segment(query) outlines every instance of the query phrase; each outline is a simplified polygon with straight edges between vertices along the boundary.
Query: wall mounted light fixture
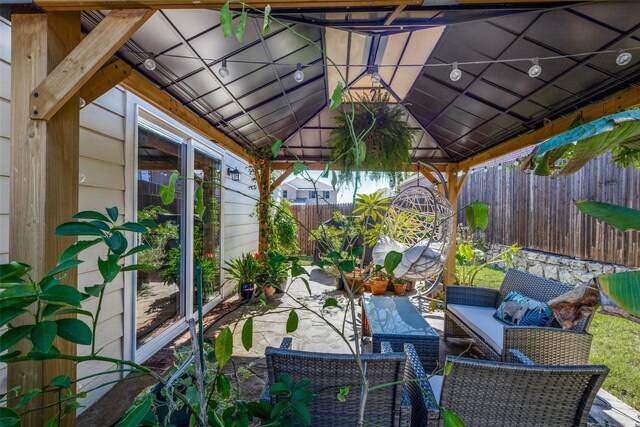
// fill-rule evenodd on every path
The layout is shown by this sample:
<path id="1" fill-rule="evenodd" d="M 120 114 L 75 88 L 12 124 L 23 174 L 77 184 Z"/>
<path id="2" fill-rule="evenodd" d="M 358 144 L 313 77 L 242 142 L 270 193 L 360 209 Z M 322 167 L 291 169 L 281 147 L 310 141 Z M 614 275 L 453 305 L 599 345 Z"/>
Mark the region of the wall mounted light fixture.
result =
<path id="1" fill-rule="evenodd" d="M 228 169 L 227 167 L 227 175 L 231 177 L 232 181 L 240 181 L 240 172 L 237 168 L 233 168 L 229 167 Z"/>

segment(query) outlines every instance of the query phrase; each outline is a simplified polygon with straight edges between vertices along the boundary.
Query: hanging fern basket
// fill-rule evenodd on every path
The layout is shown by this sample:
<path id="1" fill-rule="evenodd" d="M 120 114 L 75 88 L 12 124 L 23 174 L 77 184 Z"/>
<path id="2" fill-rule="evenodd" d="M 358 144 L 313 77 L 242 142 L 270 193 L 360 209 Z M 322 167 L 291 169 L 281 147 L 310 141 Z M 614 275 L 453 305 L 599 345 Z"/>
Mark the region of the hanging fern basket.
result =
<path id="1" fill-rule="evenodd" d="M 405 111 L 400 104 L 389 104 L 389 94 L 375 89 L 370 95 L 361 97 L 354 105 L 353 118 L 353 133 L 362 142 L 357 145 L 352 135 L 348 118 L 351 114 L 346 113 L 336 117 L 337 126 L 332 132 L 328 141 L 332 149 L 332 161 L 340 171 L 339 180 L 343 183 L 349 183 L 353 180 L 354 172 L 366 171 L 370 179 L 379 180 L 385 177 L 389 179 L 391 185 L 395 186 L 402 178 L 401 174 L 403 166 L 411 162 L 411 150 L 415 132 L 407 121 Z"/>

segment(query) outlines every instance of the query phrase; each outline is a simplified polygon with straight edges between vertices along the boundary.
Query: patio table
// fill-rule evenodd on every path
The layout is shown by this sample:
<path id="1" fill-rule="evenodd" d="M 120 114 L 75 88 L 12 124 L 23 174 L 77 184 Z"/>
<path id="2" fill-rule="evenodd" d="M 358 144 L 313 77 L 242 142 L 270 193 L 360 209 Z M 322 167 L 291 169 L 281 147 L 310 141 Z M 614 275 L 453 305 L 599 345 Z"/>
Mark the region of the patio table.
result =
<path id="1" fill-rule="evenodd" d="M 439 355 L 439 345 L 440 339 L 438 334 L 423 317 L 408 297 L 394 297 L 372 296 L 363 298 L 362 309 L 362 335 L 371 337 L 373 342 L 373 352 L 379 352 L 381 340 L 390 342 L 394 351 L 404 351 L 403 347 L 404 343 L 412 343 L 426 372 L 430 373 L 438 367 Z"/>

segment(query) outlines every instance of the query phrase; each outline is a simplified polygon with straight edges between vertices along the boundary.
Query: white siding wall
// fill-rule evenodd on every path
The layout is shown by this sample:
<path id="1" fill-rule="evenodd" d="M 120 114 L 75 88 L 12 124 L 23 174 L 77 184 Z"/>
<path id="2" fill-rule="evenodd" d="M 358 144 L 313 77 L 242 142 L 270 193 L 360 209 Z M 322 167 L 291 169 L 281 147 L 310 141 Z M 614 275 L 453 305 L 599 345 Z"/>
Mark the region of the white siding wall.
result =
<path id="1" fill-rule="evenodd" d="M 8 256 L 9 234 L 9 196 L 10 152 L 11 148 L 10 143 L 10 64 L 11 57 L 10 48 L 10 27 L 4 20 L 0 18 L 0 263 L 5 263 L 9 262 Z M 0 393 L 6 393 L 6 365 L 0 362 Z M 7 328 L 0 328 L 0 334 L 4 332 Z"/>
<path id="2" fill-rule="evenodd" d="M 227 177 L 224 182 L 225 189 L 223 194 L 224 200 L 223 211 L 223 251 L 222 262 L 238 257 L 245 253 L 252 253 L 257 251 L 258 245 L 258 226 L 254 211 L 258 194 L 257 190 L 248 188 L 254 185 L 249 171 L 247 162 L 233 155 L 226 155 L 222 173 L 226 176 L 227 167 L 236 168 L 241 172 L 240 181 L 235 182 Z M 225 295 L 229 295 L 229 290 L 235 285 L 229 282 L 225 287 Z"/>
<path id="3" fill-rule="evenodd" d="M 124 90 L 114 88 L 92 103 L 81 110 L 80 121 L 80 174 L 84 176 L 84 182 L 80 182 L 79 199 L 79 209 L 103 211 L 107 207 L 116 206 L 120 213 L 120 221 L 124 220 L 125 204 L 125 113 L 126 102 Z M 100 354 L 108 357 L 123 358 L 124 314 L 124 275 L 120 275 L 109 286 L 105 294 L 96 339 L 96 348 L 101 350 Z M 81 290 L 102 281 L 96 262 L 97 256 L 107 252 L 102 246 L 86 251 L 81 258 L 86 261 L 79 266 L 78 286 Z M 77 371 L 78 379 L 96 372 L 115 369 L 106 363 L 88 362 L 79 365 Z M 96 377 L 80 382 L 78 390 L 89 390 L 103 383 L 118 378 L 117 373 L 106 376 Z M 83 404 L 89 406 L 111 387 L 105 387 L 89 393 Z M 91 298 L 83 303 L 84 307 L 93 313 L 97 305 L 97 298 Z M 78 346 L 78 354 L 83 355 L 88 354 L 91 349 L 87 346 Z M 83 320 L 89 320 L 84 315 Z"/>

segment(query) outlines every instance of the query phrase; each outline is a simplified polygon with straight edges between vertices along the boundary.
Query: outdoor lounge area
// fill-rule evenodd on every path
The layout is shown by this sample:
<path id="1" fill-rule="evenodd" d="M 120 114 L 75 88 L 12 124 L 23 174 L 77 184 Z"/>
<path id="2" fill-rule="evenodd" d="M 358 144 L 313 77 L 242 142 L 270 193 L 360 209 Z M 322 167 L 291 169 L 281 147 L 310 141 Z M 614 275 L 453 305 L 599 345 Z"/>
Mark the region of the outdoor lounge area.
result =
<path id="1" fill-rule="evenodd" d="M 640 1 L 346 0 L 252 2 L 204 0 L 5 0 L 0 9 L 0 426 L 240 426 L 640 426 L 640 119 Z"/>

